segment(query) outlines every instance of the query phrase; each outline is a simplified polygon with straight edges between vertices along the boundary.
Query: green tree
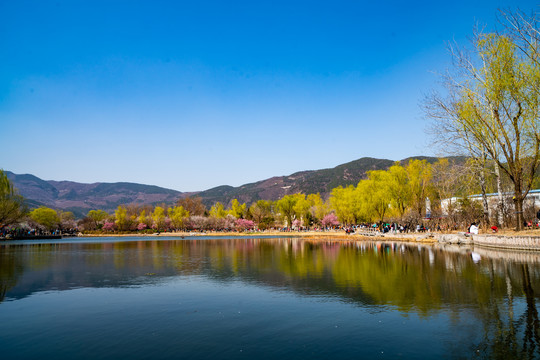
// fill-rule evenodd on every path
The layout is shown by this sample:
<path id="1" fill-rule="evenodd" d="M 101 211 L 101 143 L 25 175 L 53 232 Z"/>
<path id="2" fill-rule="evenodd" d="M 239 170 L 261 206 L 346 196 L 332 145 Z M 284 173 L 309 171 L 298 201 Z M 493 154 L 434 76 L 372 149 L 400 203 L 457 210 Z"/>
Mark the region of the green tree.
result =
<path id="1" fill-rule="evenodd" d="M 392 206 L 401 222 L 404 215 L 411 205 L 411 190 L 409 186 L 407 171 L 405 169 L 399 162 L 397 162 L 388 169 L 387 187 L 391 200 Z"/>
<path id="2" fill-rule="evenodd" d="M 299 195 L 297 201 L 293 209 L 298 218 L 301 220 L 304 226 L 309 226 L 311 222 L 312 218 L 310 210 L 311 210 L 312 203 L 302 194 L 297 194 Z"/>
<path id="3" fill-rule="evenodd" d="M 259 200 L 252 204 L 249 210 L 255 222 L 260 226 L 261 223 L 263 223 L 263 219 L 272 217 L 272 202 L 267 200 Z"/>
<path id="4" fill-rule="evenodd" d="M 186 210 L 181 206 L 176 206 L 169 209 L 169 217 L 174 228 L 176 229 L 180 229 L 184 227 L 184 219 L 188 217 L 189 217 L 189 212 Z"/>
<path id="5" fill-rule="evenodd" d="M 148 221 L 149 222 L 147 215 L 146 217 L 146 212 L 143 208 L 143 210 L 141 210 L 137 218 L 138 225 L 139 224 L 144 224 L 148 225 Z"/>
<path id="6" fill-rule="evenodd" d="M 443 97 L 436 94 L 429 99 L 426 107 L 427 115 L 433 119 L 437 137 L 443 142 L 457 144 L 468 151 L 469 155 L 477 159 L 482 159 L 487 156 L 496 163 L 499 169 L 508 176 L 512 183 L 514 196 L 516 229 L 521 229 L 523 222 L 523 202 L 533 183 L 536 172 L 540 164 L 540 126 L 539 122 L 540 102 L 540 65 L 538 61 L 538 37 L 529 38 L 511 37 L 505 34 L 476 34 L 474 42 L 474 47 L 472 55 L 463 51 L 453 51 L 457 75 L 445 77 L 448 97 Z M 538 34 L 537 22 L 529 24 L 533 34 Z"/>
<path id="7" fill-rule="evenodd" d="M 280 213 L 287 221 L 287 227 L 292 227 L 293 221 L 296 217 L 295 207 L 300 198 L 304 198 L 304 194 L 294 194 L 290 195 L 286 195 L 282 198 L 277 201 L 276 204 L 277 209 Z"/>
<path id="8" fill-rule="evenodd" d="M 365 220 L 369 220 L 376 218 L 382 222 L 389 211 L 391 200 L 390 192 L 388 191 L 389 175 L 387 171 L 380 170 L 376 171 L 368 171 L 368 179 L 360 181 L 358 185 L 357 190 L 360 194 L 361 212 L 362 216 Z"/>
<path id="9" fill-rule="evenodd" d="M 405 168 L 407 173 L 411 199 L 411 205 L 413 209 L 420 218 L 423 216 L 423 212 L 425 208 L 426 199 L 430 193 L 431 188 L 430 187 L 432 176 L 432 172 L 431 165 L 425 160 L 411 160 Z"/>
<path id="10" fill-rule="evenodd" d="M 349 185 L 348 187 L 344 188 L 340 186 L 332 190 L 329 200 L 332 207 L 333 208 L 338 219 L 343 224 L 356 224 L 360 218 L 361 204 L 359 197 L 360 194 L 353 185 Z"/>
<path id="11" fill-rule="evenodd" d="M 328 201 L 324 202 L 319 193 L 315 194 L 311 194 L 307 195 L 306 199 L 310 204 L 310 212 L 312 219 L 316 222 L 320 223 L 325 216 L 331 212 L 330 205 Z"/>
<path id="12" fill-rule="evenodd" d="M 55 229 L 59 226 L 60 218 L 57 212 L 53 209 L 42 206 L 33 210 L 29 214 L 30 218 L 40 225 L 41 225 L 50 231 Z"/>
<path id="13" fill-rule="evenodd" d="M 246 210 L 246 205 L 245 203 L 241 204 L 239 202 L 236 198 L 231 201 L 231 206 L 229 212 L 232 215 L 238 219 L 243 218 L 245 214 Z"/>
<path id="14" fill-rule="evenodd" d="M 227 216 L 227 212 L 224 207 L 224 205 L 220 202 L 216 202 L 211 208 L 209 212 L 209 215 L 217 219 L 221 219 L 226 217 Z"/>
<path id="15" fill-rule="evenodd" d="M 128 229 L 129 227 L 129 220 L 127 216 L 127 209 L 125 206 L 119 205 L 115 211 L 115 222 L 117 227 L 119 231 L 124 231 Z"/>
<path id="16" fill-rule="evenodd" d="M 15 194 L 15 190 L 12 184 L 3 170 L 0 169 L 0 194 L 8 194 L 12 195 Z"/>
<path id="17" fill-rule="evenodd" d="M 155 225 L 156 230 L 161 230 L 164 228 L 165 220 L 165 211 L 164 207 L 156 206 L 152 214 L 153 225 Z"/>
<path id="18" fill-rule="evenodd" d="M 104 220 L 108 217 L 108 213 L 102 210 L 90 210 L 87 215 L 88 218 L 92 219 L 96 227 L 103 223 Z"/>
<path id="19" fill-rule="evenodd" d="M 16 191 L 4 172 L 0 168 L 0 227 L 7 226 L 18 222 L 26 215 L 27 209 L 23 197 L 17 194 Z"/>

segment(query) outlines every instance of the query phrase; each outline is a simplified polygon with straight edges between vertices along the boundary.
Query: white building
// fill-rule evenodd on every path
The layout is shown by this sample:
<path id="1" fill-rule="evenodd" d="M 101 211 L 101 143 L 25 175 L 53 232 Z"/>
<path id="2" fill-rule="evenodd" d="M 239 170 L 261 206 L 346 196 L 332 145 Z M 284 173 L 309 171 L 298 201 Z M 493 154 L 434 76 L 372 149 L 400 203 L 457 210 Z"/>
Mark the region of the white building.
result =
<path id="1" fill-rule="evenodd" d="M 535 210 L 540 209 L 540 189 L 536 189 L 534 190 L 530 190 L 525 199 L 524 203 L 524 207 L 534 206 Z M 446 216 L 448 215 L 448 209 L 451 204 L 456 204 L 461 197 L 453 197 L 451 198 L 443 199 L 441 202 L 441 210 L 443 215 Z M 487 197 L 490 215 L 491 217 L 493 210 L 497 209 L 498 195 L 497 193 L 486 194 Z M 503 193 L 503 198 L 505 207 L 513 207 L 514 205 L 512 199 L 513 197 L 513 193 Z M 482 194 L 477 194 L 475 195 L 471 195 L 467 197 L 473 201 L 482 201 Z"/>

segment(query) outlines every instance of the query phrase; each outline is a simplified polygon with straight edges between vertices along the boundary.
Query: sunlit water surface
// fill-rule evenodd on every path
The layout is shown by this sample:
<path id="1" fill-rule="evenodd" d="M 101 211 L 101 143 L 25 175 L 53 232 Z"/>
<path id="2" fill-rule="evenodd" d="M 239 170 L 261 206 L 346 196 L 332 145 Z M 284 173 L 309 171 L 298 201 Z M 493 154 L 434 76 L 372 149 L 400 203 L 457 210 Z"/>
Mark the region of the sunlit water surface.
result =
<path id="1" fill-rule="evenodd" d="M 313 241 L 291 238 L 209 238 L 183 239 L 162 237 L 157 240 L 146 238 L 112 238 L 63 240 L 46 242 L 0 242 L 0 355 L 2 359 L 242 359 L 463 358 L 540 359 L 540 325 L 537 308 L 540 291 L 540 253 L 522 253 L 452 247 L 422 246 L 391 242 Z"/>

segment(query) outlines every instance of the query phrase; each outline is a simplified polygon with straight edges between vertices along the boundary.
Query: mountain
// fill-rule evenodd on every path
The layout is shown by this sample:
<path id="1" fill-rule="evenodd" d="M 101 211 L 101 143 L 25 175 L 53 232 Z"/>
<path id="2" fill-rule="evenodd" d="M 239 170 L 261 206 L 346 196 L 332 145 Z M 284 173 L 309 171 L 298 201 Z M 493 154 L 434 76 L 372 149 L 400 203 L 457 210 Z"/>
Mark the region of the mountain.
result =
<path id="1" fill-rule="evenodd" d="M 201 197 L 206 206 L 213 204 L 217 201 L 227 204 L 236 197 L 241 203 L 245 202 L 249 204 L 260 199 L 271 200 L 276 200 L 288 194 L 292 194 L 300 192 L 305 194 L 314 193 L 319 193 L 324 197 L 328 195 L 332 189 L 340 185 L 345 186 L 352 184 L 356 185 L 359 180 L 366 177 L 366 171 L 373 170 L 387 169 L 395 162 L 391 160 L 370 158 L 363 158 L 328 169 L 309 171 L 303 171 L 292 174 L 288 176 L 279 176 L 253 183 L 243 185 L 239 187 L 221 186 L 200 192 L 196 195 Z"/>
<path id="2" fill-rule="evenodd" d="M 203 203 L 208 207 L 218 201 L 226 205 L 235 198 L 248 204 L 261 199 L 268 200 L 276 200 L 286 195 L 300 192 L 305 194 L 320 193 L 323 198 L 327 198 L 333 188 L 340 186 L 356 185 L 361 180 L 367 178 L 367 172 L 373 170 L 386 170 L 396 162 L 392 160 L 366 157 L 331 168 L 311 171 L 302 171 L 286 176 L 273 177 L 265 180 L 236 187 L 228 186 L 221 186 L 199 192 L 196 195 L 202 198 Z M 435 163 L 439 158 L 435 157 L 417 156 L 403 159 L 399 162 L 405 166 L 411 159 L 424 160 L 430 163 Z M 448 157 L 460 164 L 465 161 L 466 157 Z"/>
<path id="3" fill-rule="evenodd" d="M 185 194 L 178 191 L 155 186 L 124 182 L 116 183 L 98 183 L 88 184 L 69 181 L 46 181 L 30 174 L 19 175 L 6 171 L 8 177 L 22 196 L 26 198 L 30 207 L 44 206 L 73 212 L 78 217 L 82 217 L 87 214 L 90 209 L 102 209 L 108 212 L 114 211 L 120 204 L 149 204 L 153 205 L 161 203 L 173 204 Z"/>
<path id="4" fill-rule="evenodd" d="M 204 204 L 209 207 L 218 201 L 226 205 L 235 198 L 248 204 L 261 199 L 270 200 L 276 200 L 286 195 L 300 192 L 305 194 L 320 193 L 323 198 L 328 197 L 332 189 L 339 186 L 355 185 L 362 179 L 366 178 L 366 173 L 371 170 L 384 170 L 395 163 L 391 160 L 365 157 L 333 168 L 298 172 L 287 176 L 278 176 L 257 182 L 235 187 L 223 185 L 203 191 L 191 193 L 184 193 L 155 186 L 124 182 L 118 183 L 99 183 L 87 184 L 68 181 L 46 181 L 29 174 L 19 175 L 6 171 L 7 175 L 22 196 L 28 199 L 29 206 L 34 207 L 42 205 L 57 209 L 72 211 L 78 218 L 83 216 L 91 209 L 102 209 L 110 213 L 121 204 L 147 204 L 154 205 L 162 203 L 173 204 L 182 197 L 194 195 L 201 197 Z M 401 160 L 401 164 L 406 164 L 413 159 L 426 160 L 431 163 L 437 162 L 438 158 L 418 156 Z M 463 162 L 465 158 L 461 157 L 453 157 L 456 162 Z"/>

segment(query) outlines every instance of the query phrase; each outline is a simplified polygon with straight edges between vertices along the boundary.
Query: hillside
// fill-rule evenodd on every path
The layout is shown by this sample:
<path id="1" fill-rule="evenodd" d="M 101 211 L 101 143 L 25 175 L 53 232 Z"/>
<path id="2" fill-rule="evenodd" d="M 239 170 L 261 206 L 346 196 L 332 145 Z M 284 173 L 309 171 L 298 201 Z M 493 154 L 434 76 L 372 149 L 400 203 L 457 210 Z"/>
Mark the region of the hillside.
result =
<path id="1" fill-rule="evenodd" d="M 117 183 L 97 183 L 89 184 L 66 181 L 46 181 L 30 174 L 19 175 L 6 171 L 7 175 L 22 196 L 28 199 L 28 204 L 32 207 L 43 205 L 49 207 L 73 212 L 78 218 L 87 214 L 90 209 L 102 209 L 108 212 L 113 212 L 120 204 L 149 204 L 153 205 L 161 203 L 173 204 L 182 196 L 181 192 L 150 185 L 123 182 Z"/>
<path id="2" fill-rule="evenodd" d="M 341 185 L 346 186 L 352 184 L 357 184 L 360 179 L 365 178 L 367 171 L 385 169 L 392 165 L 394 161 L 384 159 L 363 158 L 328 169 L 297 172 L 287 176 L 274 177 L 257 182 L 243 185 L 239 187 L 222 186 L 199 192 L 197 195 L 201 197 L 207 206 L 219 201 L 226 204 L 233 199 L 236 198 L 241 202 L 251 203 L 260 199 L 271 200 L 276 200 L 288 194 L 292 194 L 300 192 L 305 194 L 314 193 L 319 193 L 323 196 L 328 196 L 331 189 Z"/>
<path id="3" fill-rule="evenodd" d="M 320 193 L 323 198 L 327 198 L 333 188 L 340 186 L 356 185 L 362 179 L 366 178 L 366 172 L 373 170 L 386 170 L 396 162 L 391 160 L 365 157 L 331 168 L 318 170 L 297 172 L 287 176 L 274 177 L 257 182 L 243 185 L 239 187 L 221 186 L 197 193 L 202 199 L 205 205 L 210 206 L 217 201 L 227 204 L 235 198 L 248 204 L 261 199 L 270 200 L 276 200 L 288 194 L 301 193 L 307 194 L 314 193 Z M 427 160 L 430 164 L 435 162 L 439 159 L 435 157 L 418 156 L 402 159 L 400 164 L 407 164 L 411 159 Z M 450 157 L 459 163 L 464 161 L 465 157 Z"/>
<path id="4" fill-rule="evenodd" d="M 201 197 L 204 203 L 208 208 L 218 201 L 226 205 L 235 198 L 248 204 L 261 199 L 270 200 L 276 200 L 286 195 L 300 192 L 305 194 L 314 193 L 319 193 L 325 198 L 329 196 L 331 190 L 338 186 L 356 185 L 360 180 L 365 178 L 369 170 L 385 170 L 395 162 L 391 160 L 365 157 L 351 162 L 339 165 L 333 168 L 298 172 L 287 176 L 278 176 L 257 182 L 235 187 L 225 185 L 194 193 L 184 193 L 155 186 L 124 182 L 118 183 L 99 183 L 87 184 L 68 181 L 46 181 L 29 174 L 19 175 L 6 171 L 8 176 L 21 195 L 28 199 L 28 203 L 32 207 L 43 205 L 50 207 L 74 212 L 76 216 L 83 217 L 90 209 L 102 209 L 108 212 L 113 212 L 120 204 L 148 204 L 153 205 L 162 203 L 173 204 L 181 197 L 195 195 Z M 431 163 L 438 160 L 434 157 L 414 157 L 401 160 L 402 165 L 412 159 L 424 159 Z M 465 158 L 454 158 L 462 162 Z"/>

